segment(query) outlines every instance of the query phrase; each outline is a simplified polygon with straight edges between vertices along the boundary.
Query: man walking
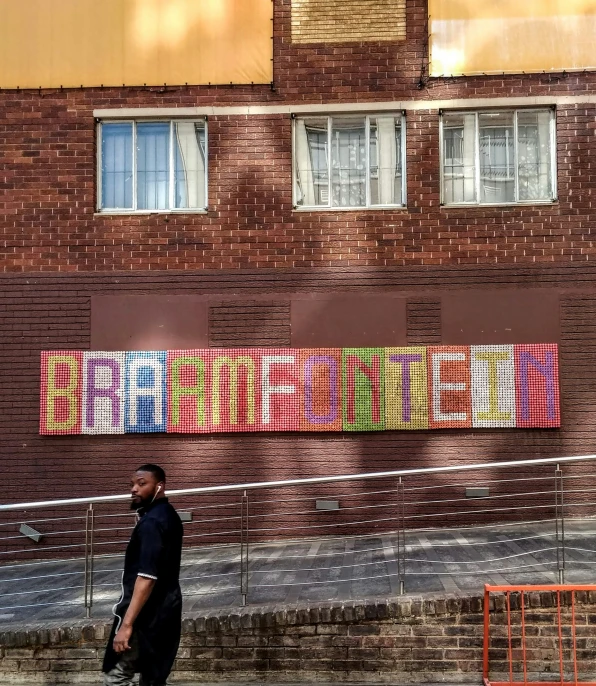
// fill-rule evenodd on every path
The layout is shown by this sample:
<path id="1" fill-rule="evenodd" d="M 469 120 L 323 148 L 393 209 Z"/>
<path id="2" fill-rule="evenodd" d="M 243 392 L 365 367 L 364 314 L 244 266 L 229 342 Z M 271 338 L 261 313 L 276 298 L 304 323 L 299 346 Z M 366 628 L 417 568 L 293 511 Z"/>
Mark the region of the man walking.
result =
<path id="1" fill-rule="evenodd" d="M 165 496 L 166 473 L 158 465 L 146 464 L 137 469 L 132 478 L 131 508 L 137 511 L 139 518 L 131 536 L 125 556 L 121 598 L 114 608 L 115 619 L 103 663 L 104 686 L 131 686 L 136 672 L 140 673 L 139 686 L 164 686 L 172 667 L 180 642 L 182 601 L 179 580 L 183 530 L 180 518 Z"/>

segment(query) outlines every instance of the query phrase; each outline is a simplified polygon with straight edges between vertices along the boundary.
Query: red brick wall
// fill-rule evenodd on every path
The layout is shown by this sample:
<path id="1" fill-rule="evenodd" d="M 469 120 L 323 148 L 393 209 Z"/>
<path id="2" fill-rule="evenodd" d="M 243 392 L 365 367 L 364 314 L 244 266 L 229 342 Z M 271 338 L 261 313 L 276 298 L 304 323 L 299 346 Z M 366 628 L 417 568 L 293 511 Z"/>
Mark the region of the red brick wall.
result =
<path id="1" fill-rule="evenodd" d="M 231 615 L 228 608 L 205 614 L 197 609 L 183 619 L 181 642 L 172 676 L 174 682 L 227 682 L 296 683 L 297 671 L 306 682 L 331 683 L 479 683 L 483 674 L 483 597 L 435 594 L 430 599 L 418 595 L 340 604 L 322 601 L 281 606 L 275 605 L 237 609 Z M 18 674 L 20 684 L 39 684 L 41 679 L 64 684 L 96 683 L 111 624 L 101 620 L 56 623 L 48 629 L 11 626 L 0 634 L 0 675 L 12 683 Z M 545 672 L 557 676 L 559 644 L 556 628 L 557 597 L 554 592 L 533 592 L 525 594 L 525 666 L 521 663 L 519 603 L 517 594 L 511 596 L 512 665 L 517 677 L 526 668 L 530 683 L 544 677 Z M 575 593 L 575 636 L 578 682 L 594 681 L 593 621 L 594 591 Z M 509 638 L 503 595 L 491 597 L 489 671 L 490 678 L 505 681 L 509 676 Z M 567 594 L 561 599 L 563 630 L 568 633 L 571 619 Z M 572 662 L 571 650 L 564 647 L 565 667 Z"/>
<path id="2" fill-rule="evenodd" d="M 92 114 L 98 108 L 217 105 L 326 103 L 536 95 L 573 95 L 594 92 L 596 74 L 503 76 L 426 80 L 418 88 L 426 54 L 426 12 L 424 0 L 408 1 L 407 41 L 339 44 L 291 44 L 290 0 L 275 0 L 275 91 L 266 86 L 137 88 L 25 91 L 0 91 L 0 147 L 3 159 L 0 208 L 2 226 L 0 270 L 8 272 L 283 268 L 322 266 L 383 266 L 574 261 L 586 261 L 594 250 L 590 224 L 595 182 L 590 163 L 593 132 L 596 127 L 596 105 L 561 106 L 557 114 L 559 203 L 545 206 L 451 209 L 439 208 L 438 110 L 409 111 L 407 118 L 407 163 L 408 209 L 401 211 L 293 212 L 291 188 L 291 123 L 289 115 L 213 116 L 209 118 L 209 211 L 207 215 L 95 216 L 95 125 Z"/>
<path id="3" fill-rule="evenodd" d="M 591 164 L 596 105 L 562 105 L 557 112 L 559 202 L 545 206 L 446 209 L 439 206 L 438 110 L 407 112 L 407 210 L 341 212 L 293 212 L 291 192 L 291 121 L 289 115 L 213 116 L 209 118 L 209 212 L 205 215 L 95 216 L 95 108 L 361 102 L 519 96 L 591 95 L 596 87 L 596 73 L 426 79 L 426 8 L 424 0 L 407 0 L 407 41 L 318 45 L 290 44 L 290 0 L 275 0 L 275 89 L 265 86 L 132 88 L 29 91 L 0 91 L 0 272 L 0 441 L 5 499 L 16 500 L 116 492 L 126 485 L 130 470 L 142 460 L 162 462 L 174 487 L 405 467 L 592 452 L 594 446 L 593 405 L 596 378 L 590 359 L 596 309 L 592 207 L 596 184 Z M 561 367 L 563 423 L 561 431 L 387 432 L 377 434 L 196 436 L 143 435 L 51 438 L 38 436 L 40 350 L 62 348 L 89 349 L 91 295 L 113 293 L 203 293 L 212 296 L 212 341 L 279 340 L 288 333 L 283 311 L 277 312 L 265 334 L 245 316 L 246 300 L 308 292 L 398 292 L 408 295 L 408 342 L 440 344 L 441 312 L 437 302 L 442 290 L 471 287 L 530 286 L 559 288 L 562 295 Z M 220 298 L 233 296 L 245 314 L 235 331 Z"/>

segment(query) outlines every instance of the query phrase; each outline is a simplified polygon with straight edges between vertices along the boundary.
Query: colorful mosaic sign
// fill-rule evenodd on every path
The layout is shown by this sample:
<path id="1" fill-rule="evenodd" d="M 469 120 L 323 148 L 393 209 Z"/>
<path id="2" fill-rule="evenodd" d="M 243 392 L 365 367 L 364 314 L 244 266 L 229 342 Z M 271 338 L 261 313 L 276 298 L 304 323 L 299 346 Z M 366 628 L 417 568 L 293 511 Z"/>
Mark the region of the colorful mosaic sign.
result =
<path id="1" fill-rule="evenodd" d="M 192 433 L 275 431 L 364 431 L 459 428 L 559 427 L 560 419 L 557 345 L 553 344 L 448 346 L 378 348 L 284 349 L 263 348 L 117 352 L 50 351 L 42 353 L 40 432 L 44 434 L 111 434 L 155 432 Z"/>

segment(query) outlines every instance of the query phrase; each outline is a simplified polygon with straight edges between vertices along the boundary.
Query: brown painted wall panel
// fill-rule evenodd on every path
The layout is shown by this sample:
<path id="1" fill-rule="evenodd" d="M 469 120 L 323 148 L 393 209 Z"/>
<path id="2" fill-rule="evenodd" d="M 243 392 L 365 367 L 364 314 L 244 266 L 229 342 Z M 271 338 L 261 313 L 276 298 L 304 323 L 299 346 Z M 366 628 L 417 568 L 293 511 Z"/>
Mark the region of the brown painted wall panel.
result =
<path id="1" fill-rule="evenodd" d="M 500 460 L 593 453 L 595 438 L 596 370 L 592 362 L 596 346 L 596 263 L 573 267 L 482 267 L 417 269 L 404 272 L 347 268 L 333 272 L 316 270 L 300 272 L 187 272 L 183 274 L 119 274 L 117 279 L 99 275 L 0 276 L 0 378 L 3 390 L 0 396 L 0 452 L 2 456 L 4 486 L 12 501 L 123 492 L 127 485 L 130 471 L 141 462 L 158 461 L 167 469 L 171 488 L 401 468 L 460 464 Z M 479 287 L 489 279 L 504 286 L 556 289 L 563 293 L 560 351 L 562 423 L 561 430 L 414 431 L 320 435 L 308 434 L 171 435 L 163 434 L 104 436 L 43 437 L 38 434 L 40 351 L 47 349 L 91 349 L 91 297 L 113 295 L 190 295 L 211 300 L 214 307 L 230 306 L 235 297 L 241 311 L 249 301 L 271 304 L 285 294 L 288 300 L 308 292 L 405 297 L 414 301 L 437 300 L 448 291 Z"/>
<path id="2" fill-rule="evenodd" d="M 189 295 L 161 295 L 156 293 L 150 295 L 132 296 L 126 295 L 104 296 L 91 296 L 91 349 L 108 351 L 121 350 L 158 350 L 204 348 L 208 346 L 207 313 L 207 302 L 200 297 Z"/>
<path id="3" fill-rule="evenodd" d="M 559 311 L 559 294 L 557 290 L 543 289 L 491 289 L 487 283 L 488 288 L 447 293 L 442 296 L 442 343 L 452 345 L 471 344 L 557 343 L 560 338 Z"/>
<path id="4" fill-rule="evenodd" d="M 406 322 L 405 299 L 382 295 L 354 295 L 344 294 L 332 296 L 319 296 L 306 299 L 296 298 L 292 300 L 291 314 L 292 320 L 292 347 L 368 347 L 406 345 Z"/>

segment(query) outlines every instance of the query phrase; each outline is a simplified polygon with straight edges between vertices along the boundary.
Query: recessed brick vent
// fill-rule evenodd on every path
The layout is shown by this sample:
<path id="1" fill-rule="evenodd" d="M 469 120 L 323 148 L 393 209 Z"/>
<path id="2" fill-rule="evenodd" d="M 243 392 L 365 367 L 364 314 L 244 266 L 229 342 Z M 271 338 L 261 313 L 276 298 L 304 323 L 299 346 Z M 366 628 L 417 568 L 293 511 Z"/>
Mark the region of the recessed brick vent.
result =
<path id="1" fill-rule="evenodd" d="M 409 345 L 423 344 L 424 345 L 433 344 L 437 345 L 441 343 L 441 304 L 440 300 L 432 299 L 407 300 L 407 337 Z"/>
<path id="2" fill-rule="evenodd" d="M 287 347 L 291 346 L 290 327 L 290 302 L 278 301 L 269 302 L 257 301 L 248 301 L 241 303 L 236 302 L 222 303 L 209 307 L 209 347 L 248 347 L 261 346 L 272 347 L 276 346 Z"/>
<path id="3" fill-rule="evenodd" d="M 391 41 L 406 40 L 406 0 L 386 0 L 382 2 L 375 0 L 292 0 L 292 43 L 369 41 Z"/>

